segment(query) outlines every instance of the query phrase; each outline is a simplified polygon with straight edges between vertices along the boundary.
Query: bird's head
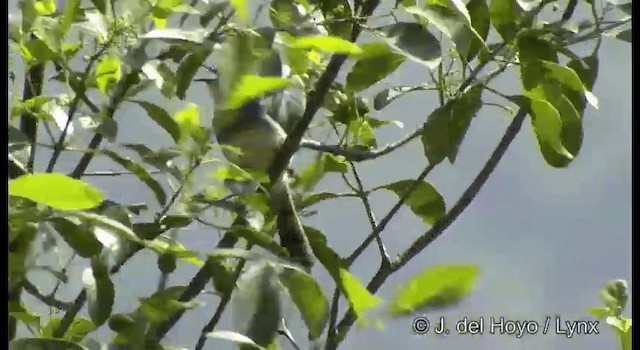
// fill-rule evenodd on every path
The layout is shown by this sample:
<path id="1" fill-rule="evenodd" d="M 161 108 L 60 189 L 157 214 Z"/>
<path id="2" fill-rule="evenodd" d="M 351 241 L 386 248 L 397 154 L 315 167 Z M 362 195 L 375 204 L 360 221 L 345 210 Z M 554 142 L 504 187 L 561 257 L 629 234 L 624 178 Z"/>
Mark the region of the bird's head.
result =
<path id="1" fill-rule="evenodd" d="M 222 94 L 219 80 L 217 76 L 218 72 L 217 68 L 213 66 L 203 65 L 202 67 L 208 71 L 212 73 L 216 74 L 216 77 L 210 78 L 197 78 L 193 80 L 196 82 L 201 82 L 206 84 L 210 94 L 217 104 L 222 98 Z"/>

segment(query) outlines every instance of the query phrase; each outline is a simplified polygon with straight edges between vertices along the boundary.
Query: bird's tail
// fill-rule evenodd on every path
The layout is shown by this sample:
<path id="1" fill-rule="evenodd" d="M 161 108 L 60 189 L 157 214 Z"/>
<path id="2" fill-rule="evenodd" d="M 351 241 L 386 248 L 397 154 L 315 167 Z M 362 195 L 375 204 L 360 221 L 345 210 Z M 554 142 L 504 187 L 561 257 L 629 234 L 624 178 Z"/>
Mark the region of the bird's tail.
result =
<path id="1" fill-rule="evenodd" d="M 287 173 L 272 188 L 271 194 L 277 215 L 277 226 L 280 238 L 280 243 L 282 247 L 286 249 L 293 261 L 298 263 L 308 269 L 312 267 L 315 261 L 309 242 L 305 233 L 301 222 L 297 213 L 290 188 Z"/>

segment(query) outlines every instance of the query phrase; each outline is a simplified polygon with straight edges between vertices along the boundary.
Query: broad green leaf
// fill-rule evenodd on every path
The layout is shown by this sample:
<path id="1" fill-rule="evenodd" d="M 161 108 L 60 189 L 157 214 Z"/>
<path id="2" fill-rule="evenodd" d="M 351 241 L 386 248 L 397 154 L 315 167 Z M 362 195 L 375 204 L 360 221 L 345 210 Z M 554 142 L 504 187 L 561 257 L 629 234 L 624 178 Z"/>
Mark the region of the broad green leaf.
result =
<path id="1" fill-rule="evenodd" d="M 88 319 L 81 317 L 75 317 L 66 333 L 65 332 L 64 338 L 68 340 L 72 341 L 76 343 L 80 343 L 84 339 L 86 335 L 96 330 L 95 324 Z"/>
<path id="2" fill-rule="evenodd" d="M 147 247 L 155 251 L 160 255 L 171 255 L 178 259 L 196 266 L 202 266 L 203 264 L 199 257 L 199 253 L 186 249 L 181 243 L 164 236 L 159 236 L 150 242 L 146 242 Z M 161 224 L 160 229 L 164 230 L 168 227 L 164 224 Z"/>
<path id="3" fill-rule="evenodd" d="M 374 97 L 374 110 L 381 110 L 389 104 L 398 98 L 401 97 L 410 92 L 427 90 L 428 88 L 425 86 L 414 86 L 416 87 L 408 86 L 399 86 L 391 88 L 382 90 Z"/>
<path id="4" fill-rule="evenodd" d="M 36 0 L 33 5 L 38 14 L 43 15 L 50 15 L 55 13 L 56 11 L 56 1 L 54 0 Z"/>
<path id="5" fill-rule="evenodd" d="M 470 0 L 466 6 L 470 16 L 472 26 L 479 35 L 480 35 L 481 39 L 486 41 L 490 28 L 490 17 L 488 5 L 486 0 Z M 474 36 L 470 36 L 470 40 L 465 60 L 469 62 L 474 59 L 484 44 Z"/>
<path id="6" fill-rule="evenodd" d="M 56 230 L 65 241 L 81 257 L 88 258 L 95 256 L 101 253 L 103 246 L 95 237 L 89 226 L 76 223 L 64 218 L 51 218 L 49 221 Z"/>
<path id="7" fill-rule="evenodd" d="M 91 0 L 92 3 L 101 14 L 106 15 L 108 5 L 107 7 L 107 5 L 106 0 Z"/>
<path id="8" fill-rule="evenodd" d="M 144 167 L 137 163 L 136 163 L 129 159 L 119 155 L 115 152 L 108 150 L 102 150 L 102 154 L 106 155 L 112 160 L 127 170 L 131 171 L 133 173 L 144 183 L 152 190 L 160 204 L 163 205 L 166 203 L 167 198 L 163 188 L 147 171 Z"/>
<path id="9" fill-rule="evenodd" d="M 207 9 L 200 17 L 199 22 L 202 27 L 205 28 L 209 25 L 210 22 L 220 14 L 224 13 L 230 6 L 229 1 L 223 1 L 219 2 L 213 2 L 209 3 Z"/>
<path id="10" fill-rule="evenodd" d="M 619 316 L 610 316 L 606 318 L 606 323 L 617 329 L 622 334 L 629 332 L 631 328 L 632 324 L 632 323 L 631 319 L 627 319 Z"/>
<path id="11" fill-rule="evenodd" d="M 312 36 L 310 37 L 301 37 L 293 38 L 288 42 L 289 46 L 299 49 L 311 49 L 329 53 L 345 54 L 358 55 L 362 53 L 362 49 L 357 45 L 342 38 L 329 36 Z"/>
<path id="12" fill-rule="evenodd" d="M 122 144 L 122 146 L 135 152 L 136 152 L 143 161 L 148 164 L 163 172 L 167 172 L 179 180 L 183 178 L 183 176 L 179 169 L 174 165 L 172 160 L 180 155 L 179 151 L 171 149 L 161 149 L 157 151 L 153 151 L 145 145 L 141 144 Z M 158 118 L 162 116 L 162 121 L 172 125 L 170 129 L 177 128 L 172 133 L 177 133 L 177 141 L 179 141 L 179 127 L 175 121 L 163 110 L 161 111 L 167 115 L 158 114 L 153 118 Z M 171 118 L 169 119 L 163 119 L 165 118 Z"/>
<path id="13" fill-rule="evenodd" d="M 439 40 L 424 27 L 417 23 L 400 22 L 398 23 L 379 28 L 387 37 L 387 42 L 399 52 L 415 62 L 425 65 L 432 70 L 440 64 L 442 54 Z"/>
<path id="14" fill-rule="evenodd" d="M 281 298 L 282 288 L 279 284 L 276 265 L 267 261 L 259 263 L 246 272 L 238 282 L 237 290 L 234 294 L 234 321 L 236 328 L 240 328 L 244 334 L 260 346 L 267 347 L 273 342 L 277 336 L 282 316 L 281 305 Z M 251 346 L 241 345 L 239 349 L 252 349 Z"/>
<path id="15" fill-rule="evenodd" d="M 98 228 L 106 231 L 122 239 L 133 242 L 142 244 L 146 243 L 139 239 L 132 229 L 117 221 L 105 216 L 87 212 L 66 212 L 63 217 L 72 218 L 76 218 L 80 220 L 80 222 L 93 225 Z M 105 241 L 101 243 L 105 246 Z M 95 238 L 101 239 L 98 236 Z"/>
<path id="16" fill-rule="evenodd" d="M 271 77 L 262 77 L 250 75 L 246 75 L 239 77 L 239 81 L 233 88 L 226 104 L 226 108 L 231 109 L 238 109 L 248 102 L 264 95 L 268 93 L 277 91 L 286 88 L 290 82 L 286 79 Z"/>
<path id="17" fill-rule="evenodd" d="M 539 99 L 531 99 L 530 104 L 531 108 L 530 112 L 532 119 L 532 126 L 537 137 L 541 152 L 547 163 L 555 167 L 565 167 L 574 157 L 565 147 L 562 142 L 562 125 L 560 113 L 552 104 L 545 100 Z"/>
<path id="18" fill-rule="evenodd" d="M 296 268 L 288 268 L 284 267 L 279 273 L 278 277 L 287 290 L 290 296 L 300 312 L 305 323 L 309 331 L 309 338 L 314 339 L 318 338 L 325 328 L 328 318 L 329 305 L 320 285 L 312 276 L 301 270 Z"/>
<path id="19" fill-rule="evenodd" d="M 196 307 L 199 303 L 196 301 L 184 302 L 178 301 L 185 290 L 187 286 L 173 286 L 158 292 L 147 298 L 143 298 L 138 309 L 150 323 L 158 325 L 177 312 L 183 310 Z"/>
<path id="20" fill-rule="evenodd" d="M 346 90 L 356 92 L 363 90 L 377 83 L 396 70 L 405 60 L 405 56 L 399 54 L 395 52 L 384 42 L 375 42 L 377 43 L 366 44 L 362 46 L 364 52 L 374 51 L 376 52 L 358 60 L 353 67 L 351 71 L 347 76 Z"/>
<path id="21" fill-rule="evenodd" d="M 415 184 L 416 180 L 403 180 L 380 187 L 394 192 L 399 198 L 403 198 L 406 194 L 408 190 L 413 188 L 413 190 L 406 199 L 404 203 L 411 209 L 413 213 L 420 217 L 424 222 L 432 225 L 445 214 L 446 205 L 442 196 L 430 183 L 423 181 Z"/>
<path id="22" fill-rule="evenodd" d="M 430 163 L 435 164 L 440 163 L 445 157 L 449 159 L 450 163 L 454 163 L 460 146 L 464 138 L 472 120 L 475 117 L 482 105 L 482 87 L 478 86 L 472 88 L 458 98 L 450 100 L 444 105 L 432 112 L 424 126 L 422 133 L 422 141 L 425 153 Z"/>
<path id="23" fill-rule="evenodd" d="M 429 24 L 433 24 L 439 30 L 453 41 L 460 53 L 463 57 L 467 55 L 470 40 L 469 33 L 477 39 L 483 42 L 482 38 L 475 30 L 471 24 L 469 13 L 463 3 L 459 0 L 428 0 L 423 8 L 412 6 L 405 8 L 407 12 L 425 19 Z"/>
<path id="24" fill-rule="evenodd" d="M 509 41 L 514 38 L 516 34 L 521 27 L 525 14 L 524 12 L 518 4 L 516 0 L 490 0 L 489 9 L 490 20 L 496 30 L 505 41 Z"/>
<path id="25" fill-rule="evenodd" d="M 77 14 L 80 12 L 80 0 L 65 0 L 65 7 L 62 16 L 61 25 L 60 29 L 63 36 L 68 30 L 73 23 Z"/>
<path id="26" fill-rule="evenodd" d="M 185 100 L 185 94 L 198 70 L 202 65 L 206 59 L 207 55 L 203 52 L 197 51 L 190 55 L 185 58 L 181 63 L 176 72 L 177 81 L 176 90 L 176 94 L 181 100 Z"/>
<path id="27" fill-rule="evenodd" d="M 325 21 L 325 25 L 330 35 L 341 37 L 345 39 L 351 38 L 353 25 L 350 19 L 354 18 L 351 6 L 348 0 L 323 0 L 325 1 L 313 2 L 312 3 L 319 6 Z"/>
<path id="28" fill-rule="evenodd" d="M 477 266 L 461 265 L 449 265 L 430 268 L 420 274 L 415 276 L 408 281 L 401 284 L 391 302 L 389 312 L 395 316 L 407 315 L 419 310 L 423 311 L 436 308 L 441 308 L 454 305 L 470 294 L 474 290 L 478 272 Z"/>
<path id="29" fill-rule="evenodd" d="M 61 339 L 49 338 L 23 338 L 21 339 L 12 340 L 8 345 L 8 350 L 37 350 L 41 349 L 70 350 L 88 350 L 88 349 L 80 345 L 70 341 Z"/>
<path id="30" fill-rule="evenodd" d="M 231 5 L 233 6 L 236 12 L 236 13 L 241 20 L 246 23 L 249 19 L 249 10 L 248 6 L 249 4 L 247 0 L 230 0 Z"/>
<path id="31" fill-rule="evenodd" d="M 596 55 L 584 57 L 582 60 L 572 59 L 566 66 L 570 68 L 577 74 L 587 90 L 592 90 L 597 78 L 598 68 L 598 59 Z M 572 103 L 578 112 L 581 119 L 583 115 L 586 107 L 586 97 L 582 92 L 578 92 L 563 86 L 563 93 Z"/>
<path id="32" fill-rule="evenodd" d="M 605 306 L 612 310 L 613 316 L 620 316 L 625 307 L 629 297 L 628 292 L 628 288 L 627 284 L 625 280 L 618 279 L 608 282 L 600 293 L 600 299 L 604 302 Z"/>
<path id="33" fill-rule="evenodd" d="M 584 94 L 586 99 L 594 108 L 598 109 L 598 100 L 583 84 L 580 78 L 574 70 L 570 67 L 553 62 L 542 60 L 539 61 L 545 70 L 548 77 L 556 80 L 567 88 Z"/>
<path id="34" fill-rule="evenodd" d="M 190 42 L 198 44 L 202 44 L 209 33 L 207 30 L 203 29 L 188 30 L 174 29 L 157 29 L 146 33 L 140 36 L 139 39 L 146 40 L 150 40 L 157 39 L 155 40 L 176 41 L 183 41 Z"/>
<path id="35" fill-rule="evenodd" d="M 90 318 L 94 325 L 99 326 L 105 323 L 111 314 L 114 302 L 115 294 L 114 286 L 109 277 L 106 265 L 98 258 L 93 258 L 91 268 L 87 268 L 83 273 L 82 280 L 87 296 L 88 310 Z"/>
<path id="36" fill-rule="evenodd" d="M 142 107 L 146 111 L 148 115 L 151 119 L 165 130 L 172 138 L 177 143 L 180 139 L 180 128 L 178 124 L 165 110 L 158 106 L 149 102 L 141 101 L 133 101 Z"/>
<path id="37" fill-rule="evenodd" d="M 32 313 L 28 310 L 24 308 L 20 301 L 10 301 L 8 305 L 9 316 L 14 318 L 26 324 L 31 326 L 40 327 L 40 315 Z"/>
<path id="38" fill-rule="evenodd" d="M 292 25 L 299 25 L 307 21 L 306 12 L 302 6 L 295 1 L 283 0 L 274 0 L 270 2 L 269 15 L 271 22 L 274 26 L 281 27 Z"/>
<path id="39" fill-rule="evenodd" d="M 38 38 L 32 38 L 25 42 L 19 47 L 19 51 L 21 55 L 28 64 L 32 65 L 54 59 L 56 57 L 56 53 L 50 49 L 48 45 L 42 40 Z"/>
<path id="40" fill-rule="evenodd" d="M 307 195 L 303 197 L 302 203 L 300 205 L 300 209 L 302 209 L 310 207 L 322 201 L 332 199 L 338 198 L 338 195 L 334 193 L 330 192 L 319 192 L 317 193 L 307 194 Z"/>
<path id="41" fill-rule="evenodd" d="M 589 313 L 598 319 L 604 319 L 611 315 L 611 311 L 609 308 L 603 307 L 594 307 L 588 309 Z"/>
<path id="42" fill-rule="evenodd" d="M 331 154 L 323 153 L 316 160 L 305 167 L 301 172 L 298 179 L 296 181 L 295 186 L 302 186 L 306 192 L 314 188 L 324 176 L 326 173 L 331 172 L 344 173 L 348 171 L 349 167 L 348 163 L 339 157 Z"/>
<path id="43" fill-rule="evenodd" d="M 121 79 L 121 61 L 117 56 L 113 55 L 109 55 L 102 58 L 98 63 L 96 69 L 95 75 L 96 83 L 98 87 L 104 94 L 108 94 L 109 91 L 113 86 L 116 83 Z"/>
<path id="44" fill-rule="evenodd" d="M 64 210 L 81 210 L 90 209 L 95 207 L 102 203 L 105 198 L 104 194 L 90 185 L 80 180 L 74 179 L 59 173 L 39 173 L 35 174 L 27 174 L 9 181 L 9 195 L 19 197 L 26 198 L 34 202 L 47 205 L 55 209 Z"/>
<path id="45" fill-rule="evenodd" d="M 314 254 L 329 273 L 347 299 L 356 316 L 360 319 L 364 314 L 364 312 L 377 306 L 382 300 L 378 297 L 370 293 L 364 285 L 344 267 L 341 259 L 327 244 L 326 238 L 321 232 L 309 227 L 305 227 L 305 231 L 307 235 Z"/>
<path id="46" fill-rule="evenodd" d="M 222 339 L 226 340 L 242 345 L 249 345 L 259 350 L 268 350 L 265 348 L 260 346 L 248 337 L 242 334 L 236 332 L 230 331 L 214 331 L 206 334 L 206 336 L 210 338 Z"/>

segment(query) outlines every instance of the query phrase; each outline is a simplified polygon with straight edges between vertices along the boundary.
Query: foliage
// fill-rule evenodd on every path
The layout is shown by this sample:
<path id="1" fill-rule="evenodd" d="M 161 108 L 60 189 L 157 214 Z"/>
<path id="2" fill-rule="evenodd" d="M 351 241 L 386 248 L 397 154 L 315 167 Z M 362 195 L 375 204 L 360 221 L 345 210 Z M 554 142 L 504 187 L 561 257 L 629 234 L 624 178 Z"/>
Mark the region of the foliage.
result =
<path id="1" fill-rule="evenodd" d="M 201 349 L 208 337 L 227 339 L 245 348 L 275 349 L 280 336 L 296 344 L 282 319 L 284 302 L 295 305 L 308 331 L 309 342 L 337 349 L 354 323 L 375 324 L 369 312 L 384 302 L 374 294 L 391 274 L 399 270 L 443 232 L 459 216 L 485 182 L 528 114 L 544 161 L 552 167 L 566 167 L 578 156 L 583 140 L 582 119 L 588 104 L 597 109 L 597 98 L 591 93 L 599 71 L 598 49 L 604 35 L 631 43 L 631 2 L 570 1 L 560 17 L 542 21 L 541 11 L 559 5 L 554 1 L 479 0 L 397 1 L 393 10 L 378 9 L 379 1 L 271 1 L 267 9 L 270 24 L 256 26 L 248 1 L 121 0 L 22 0 L 10 19 L 10 70 L 18 58 L 26 73 L 20 82 L 11 70 L 13 92 L 24 86 L 23 95 L 11 94 L 8 143 L 9 187 L 9 271 L 10 349 L 53 347 L 64 349 L 95 349 L 98 344 L 91 334 L 104 323 L 112 332 L 111 344 L 134 349 L 165 349 L 160 340 L 189 309 L 200 307 L 197 298 L 211 279 L 221 300 L 195 347 Z M 293 265 L 275 238 L 268 191 L 230 196 L 224 181 L 278 178 L 299 146 L 322 152 L 315 161 L 305 166 L 295 178 L 296 201 L 303 218 L 316 203 L 348 197 L 360 199 L 368 214 L 372 232 L 349 257 L 338 256 L 325 234 L 311 227 L 305 227 L 313 253 L 336 284 L 333 304 L 312 274 Z M 270 114 L 284 126 L 289 135 L 268 174 L 256 174 L 224 163 L 216 153 L 221 147 L 211 142 L 213 131 L 203 123 L 204 108 L 189 101 L 189 88 L 204 64 L 214 59 L 225 96 L 224 109 L 233 110 L 256 98 L 265 97 Z M 502 97 L 504 110 L 518 110 L 504 138 L 461 200 L 449 209 L 435 186 L 425 180 L 431 170 L 446 160 L 453 164 L 466 134 L 488 93 Z M 418 310 L 452 307 L 473 291 L 479 270 L 472 265 L 432 266 L 405 283 L 388 305 L 387 317 L 400 317 Z M 155 252 L 162 277 L 156 293 L 140 300 L 139 307 L 125 314 L 112 313 L 117 292 L 113 276 L 143 248 Z M 53 247 L 73 252 L 72 258 L 86 259 L 90 266 L 82 273 L 83 290 L 70 304 L 57 300 L 58 287 L 67 280 L 66 268 L 47 267 L 60 281 L 49 295 L 43 295 L 27 277 L 42 246 L 45 253 Z M 402 179 L 367 190 L 360 181 L 356 163 L 391 153 L 417 138 L 423 143 L 425 170 L 414 179 Z M 423 125 L 396 142 L 380 147 L 376 139 L 378 128 L 402 122 L 378 119 L 376 113 L 407 93 L 437 93 L 440 105 L 424 115 Z M 126 204 L 114 202 L 87 180 L 89 166 L 95 157 L 104 157 L 125 170 L 110 176 L 130 176 L 148 189 L 158 203 Z M 114 118 L 128 104 L 135 104 L 167 136 L 171 146 L 152 149 L 149 145 L 118 142 L 117 134 L 127 121 Z M 387 255 L 381 235 L 401 206 L 406 206 L 430 228 L 395 259 Z M 623 349 L 630 349 L 631 320 L 620 316 L 626 302 L 626 283 L 612 281 L 601 294 L 606 307 L 591 310 L 618 331 Z M 227 226 L 231 218 L 237 218 L 215 250 L 205 255 L 184 248 L 176 234 L 197 222 L 216 228 Z M 408 61 L 417 62 L 432 80 L 416 86 L 398 86 L 376 91 L 372 104 L 363 97 Z M 380 249 L 380 268 L 367 286 L 349 271 L 351 265 L 374 240 Z M 233 332 L 216 328 L 230 301 L 245 301 L 247 322 Z M 375 190 L 392 191 L 399 199 L 382 221 L 374 221 L 368 199 Z M 511 68 L 519 72 L 522 90 L 513 96 L 492 89 L 492 80 Z M 24 292 L 34 295 L 44 304 L 63 310 L 63 316 L 46 319 L 31 312 L 21 299 Z M 183 262 L 201 268 L 188 286 L 166 286 L 167 277 Z M 354 192 L 344 194 L 313 191 L 323 177 L 340 175 Z M 301 139 L 311 126 L 334 133 L 335 145 Z M 155 91 L 169 101 L 183 101 L 184 108 L 174 113 L 145 98 Z M 79 150 L 82 155 L 73 169 L 56 171 L 60 155 Z M 574 44 L 596 42 L 590 54 L 583 57 L 571 51 Z M 17 325 L 27 327 L 34 336 L 16 339 Z M 340 294 L 351 308 L 338 320 Z M 259 253 L 233 245 L 240 237 L 247 248 L 258 246 L 267 252 Z M 38 147 L 52 151 L 49 159 L 35 158 Z M 590 19 L 576 20 L 575 9 L 593 14 Z M 265 220 L 244 218 L 245 210 L 258 212 Z M 310 123 L 320 109 L 328 123 Z M 77 316 L 86 304 L 89 318 Z M 362 34 L 374 39 L 366 43 L 357 40 Z M 336 78 L 342 69 L 347 74 L 343 82 Z M 205 181 L 196 181 L 203 170 L 208 174 Z"/>

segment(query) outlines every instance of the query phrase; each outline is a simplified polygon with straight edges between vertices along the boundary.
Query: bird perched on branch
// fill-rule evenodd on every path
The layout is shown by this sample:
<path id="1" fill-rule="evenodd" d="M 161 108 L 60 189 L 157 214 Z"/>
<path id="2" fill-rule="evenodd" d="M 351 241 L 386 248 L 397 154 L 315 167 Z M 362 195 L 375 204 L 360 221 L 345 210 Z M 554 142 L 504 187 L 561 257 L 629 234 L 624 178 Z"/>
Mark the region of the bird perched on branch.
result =
<path id="1" fill-rule="evenodd" d="M 242 151 L 238 153 L 226 148 L 222 148 L 222 153 L 228 161 L 245 170 L 266 173 L 277 152 L 286 139 L 287 135 L 283 128 L 267 114 L 264 100 L 260 98 L 248 102 L 238 109 L 225 109 L 221 107 L 225 97 L 221 88 L 219 78 L 195 79 L 206 84 L 214 101 L 213 130 L 219 144 L 225 146 L 231 146 Z M 273 209 L 277 216 L 277 226 L 281 246 L 286 249 L 292 260 L 307 268 L 311 267 L 315 262 L 305 233 L 295 208 L 289 184 L 290 180 L 288 172 L 284 172 L 281 178 L 274 182 L 269 189 Z M 215 68 L 207 68 L 216 74 Z M 256 183 L 253 190 L 257 188 Z"/>

